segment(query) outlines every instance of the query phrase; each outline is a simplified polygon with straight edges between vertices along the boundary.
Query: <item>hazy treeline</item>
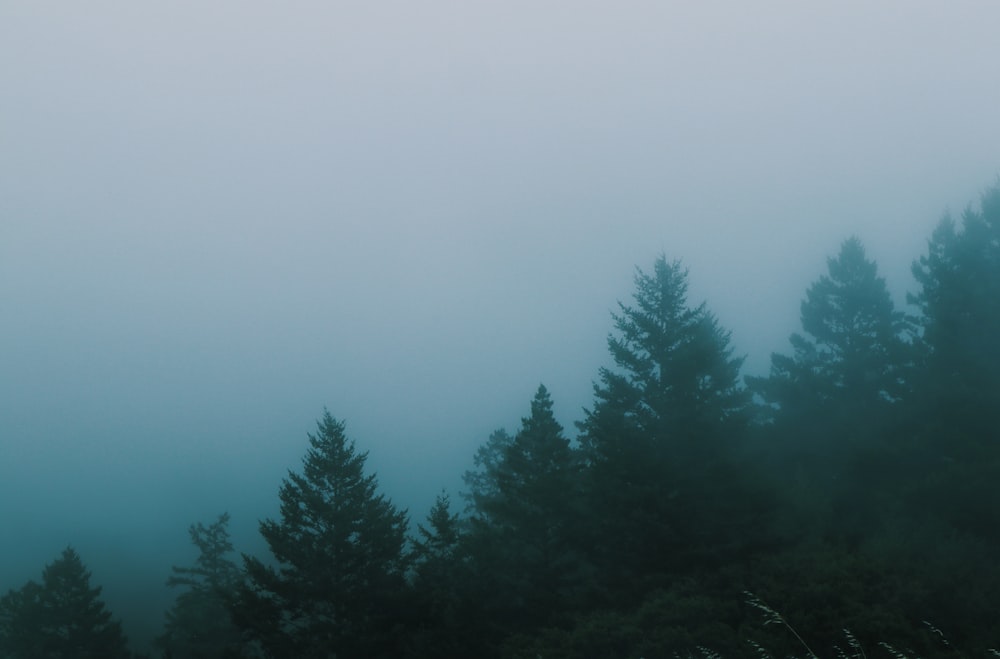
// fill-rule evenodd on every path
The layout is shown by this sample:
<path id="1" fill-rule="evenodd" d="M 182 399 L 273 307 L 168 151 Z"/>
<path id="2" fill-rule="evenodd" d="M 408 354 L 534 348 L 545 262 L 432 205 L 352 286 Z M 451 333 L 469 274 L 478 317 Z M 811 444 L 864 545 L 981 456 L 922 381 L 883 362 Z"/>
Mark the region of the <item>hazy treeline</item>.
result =
<path id="1" fill-rule="evenodd" d="M 608 340 L 612 366 L 598 370 L 592 405 L 571 431 L 555 421 L 549 390 L 538 387 L 518 428 L 494 432 L 477 451 L 460 497 L 441 494 L 427 518 L 415 524 L 382 493 L 341 420 L 323 414 L 298 471 L 290 472 L 279 490 L 280 515 L 259 526 L 271 555 L 239 556 L 229 540 L 227 515 L 189 530 L 200 555 L 194 565 L 173 568 L 168 582 L 178 593 L 157 643 L 164 657 L 670 657 L 702 646 L 725 656 L 761 656 L 754 643 L 781 657 L 805 651 L 784 627 L 764 624 L 760 609 L 746 603 L 748 591 L 782 612 L 819 655 L 832 656 L 837 646 L 854 655 L 845 627 L 872 656 L 889 653 L 881 641 L 911 656 L 934 657 L 963 648 L 978 655 L 1000 641 L 995 599 L 1000 591 L 1000 435 L 1000 184 L 984 193 L 979 208 L 943 220 L 912 267 L 919 288 L 909 296 L 912 314 L 898 309 L 858 237 L 846 240 L 801 301 L 801 329 L 790 336 L 790 352 L 772 355 L 770 375 L 744 379 L 729 336 L 706 305 L 688 301 L 686 269 L 664 257 L 636 273 L 633 299 L 619 305 Z M 40 582 L 32 581 L 0 598 L 0 657 L 126 657 L 126 641 L 76 552 L 69 548 L 45 568 Z"/>

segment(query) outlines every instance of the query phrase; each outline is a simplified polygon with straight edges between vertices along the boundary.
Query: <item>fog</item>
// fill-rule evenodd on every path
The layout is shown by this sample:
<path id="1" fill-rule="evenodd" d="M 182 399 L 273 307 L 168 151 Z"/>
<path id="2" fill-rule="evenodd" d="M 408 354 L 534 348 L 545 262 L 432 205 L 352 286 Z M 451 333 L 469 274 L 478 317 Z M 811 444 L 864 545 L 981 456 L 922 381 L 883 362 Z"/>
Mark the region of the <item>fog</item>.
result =
<path id="1" fill-rule="evenodd" d="M 698 3 L 465 3 L 434 0 L 420 3 L 3 3 L 0 18 L 0 592 L 22 585 L 70 543 L 79 550 L 112 609 L 138 642 L 156 632 L 169 566 L 193 559 L 186 526 L 229 510 L 238 548 L 258 552 L 257 520 L 275 514 L 280 478 L 298 465 L 323 407 L 344 420 L 389 495 L 419 522 L 443 487 L 457 495 L 474 451 L 496 427 L 516 427 L 540 381 L 551 390 L 560 422 L 570 430 L 589 404 L 617 300 L 629 300 L 635 266 L 647 268 L 661 251 L 689 266 L 692 300 L 706 300 L 746 357 L 745 373 L 765 373 L 770 352 L 786 350 L 804 292 L 846 236 L 859 235 L 901 304 L 914 285 L 908 271 L 944 211 L 961 212 L 1000 172 L 998 5 L 980 2 Z"/>

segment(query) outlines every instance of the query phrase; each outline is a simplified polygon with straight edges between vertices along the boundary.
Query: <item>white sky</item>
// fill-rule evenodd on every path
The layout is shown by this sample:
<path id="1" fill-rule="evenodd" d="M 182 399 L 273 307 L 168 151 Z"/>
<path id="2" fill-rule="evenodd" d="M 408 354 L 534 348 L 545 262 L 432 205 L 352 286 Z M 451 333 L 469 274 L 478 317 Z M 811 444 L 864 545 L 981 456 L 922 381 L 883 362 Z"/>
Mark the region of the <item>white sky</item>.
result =
<path id="1" fill-rule="evenodd" d="M 385 490 L 420 520 L 442 486 L 455 491 L 476 447 L 499 425 L 515 429 L 540 381 L 551 389 L 559 416 L 571 434 L 602 364 L 615 301 L 630 298 L 634 266 L 648 268 L 660 250 L 690 266 L 692 303 L 707 299 L 755 373 L 766 370 L 769 352 L 785 350 L 803 293 L 848 235 L 859 234 L 900 300 L 912 285 L 908 271 L 944 210 L 960 211 L 1000 174 L 999 4 L 992 2 L 367 2 L 12 2 L 0 4 L 0 519 L 0 589 L 19 584 L 72 541 L 98 576 L 124 561 L 159 570 L 186 558 L 186 525 L 229 509 L 241 538 L 252 538 L 257 517 L 273 514 L 279 480 L 304 454 L 305 438 L 326 405 L 370 455 Z"/>

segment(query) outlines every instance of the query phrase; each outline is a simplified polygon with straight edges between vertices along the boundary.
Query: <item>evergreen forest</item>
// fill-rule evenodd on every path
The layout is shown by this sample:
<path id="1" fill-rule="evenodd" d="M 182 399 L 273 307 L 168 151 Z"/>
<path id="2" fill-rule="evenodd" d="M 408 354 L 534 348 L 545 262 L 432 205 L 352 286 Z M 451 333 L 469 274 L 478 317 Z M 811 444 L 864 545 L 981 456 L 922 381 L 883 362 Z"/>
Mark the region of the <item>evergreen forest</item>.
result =
<path id="1" fill-rule="evenodd" d="M 689 299 L 686 267 L 664 255 L 636 269 L 632 297 L 619 303 L 611 319 L 608 366 L 595 371 L 592 402 L 572 429 L 561 426 L 552 412 L 558 394 L 541 385 L 525 394 L 524 415 L 516 428 L 495 430 L 471 457 L 462 492 L 441 492 L 426 519 L 414 519 L 385 495 L 343 418 L 324 411 L 305 442 L 301 466 L 289 472 L 276 493 L 280 514 L 259 524 L 269 553 L 253 556 L 232 545 L 228 514 L 191 523 L 190 536 L 199 558 L 162 575 L 176 596 L 151 656 L 167 658 L 372 658 L 593 659 L 681 657 L 1000 657 L 1000 237 L 1000 187 L 997 183 L 957 219 L 945 216 L 912 266 L 916 287 L 901 310 L 858 236 L 832 246 L 824 275 L 804 285 L 800 319 L 784 352 L 772 355 L 768 375 L 747 378 L 730 337 L 706 303 Z M 39 568 L 39 580 L 5 586 L 0 602 L 0 659 L 137 657 L 77 551 L 69 547 Z"/>

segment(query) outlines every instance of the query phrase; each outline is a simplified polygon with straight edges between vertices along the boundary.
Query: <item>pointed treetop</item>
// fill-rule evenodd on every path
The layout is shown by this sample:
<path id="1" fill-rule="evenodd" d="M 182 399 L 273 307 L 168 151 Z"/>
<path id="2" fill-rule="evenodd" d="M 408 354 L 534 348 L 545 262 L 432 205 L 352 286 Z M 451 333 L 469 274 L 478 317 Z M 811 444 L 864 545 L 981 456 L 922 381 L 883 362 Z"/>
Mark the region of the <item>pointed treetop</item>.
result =
<path id="1" fill-rule="evenodd" d="M 522 433 L 542 432 L 552 434 L 558 434 L 562 433 L 563 428 L 555 419 L 553 412 L 553 402 L 549 393 L 544 384 L 540 384 L 531 403 L 531 415 L 522 419 Z"/>

